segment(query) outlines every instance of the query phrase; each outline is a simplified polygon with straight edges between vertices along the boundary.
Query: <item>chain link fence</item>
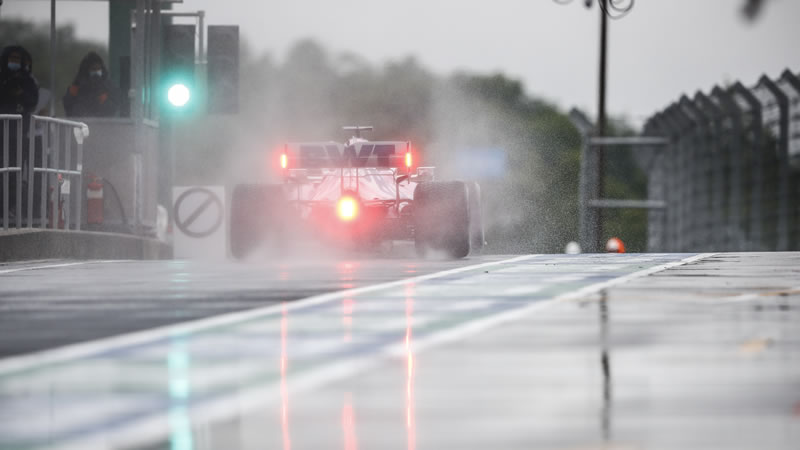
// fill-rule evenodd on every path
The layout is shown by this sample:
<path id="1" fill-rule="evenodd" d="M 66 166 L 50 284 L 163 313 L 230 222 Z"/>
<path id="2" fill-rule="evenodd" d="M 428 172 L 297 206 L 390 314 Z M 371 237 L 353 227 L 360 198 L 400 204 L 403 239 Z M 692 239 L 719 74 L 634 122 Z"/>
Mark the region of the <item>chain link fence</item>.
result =
<path id="1" fill-rule="evenodd" d="M 698 92 L 693 97 L 685 96 L 652 117 L 645 123 L 644 134 L 650 136 L 666 136 L 670 144 L 660 149 L 652 149 L 646 165 L 649 177 L 648 196 L 650 200 L 664 202 L 665 208 L 650 208 L 648 215 L 648 251 L 783 251 L 800 249 L 800 77 L 787 70 L 777 78 L 762 77 L 754 87 L 746 87 L 738 82 L 726 87 L 715 86 L 709 93 Z"/>

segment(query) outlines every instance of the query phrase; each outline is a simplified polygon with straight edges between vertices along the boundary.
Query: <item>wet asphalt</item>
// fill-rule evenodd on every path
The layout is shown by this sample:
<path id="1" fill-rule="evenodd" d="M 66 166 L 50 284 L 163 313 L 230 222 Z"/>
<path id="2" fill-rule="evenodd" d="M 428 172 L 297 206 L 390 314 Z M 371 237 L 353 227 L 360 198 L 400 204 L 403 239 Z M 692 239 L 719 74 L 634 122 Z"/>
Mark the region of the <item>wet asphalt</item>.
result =
<path id="1" fill-rule="evenodd" d="M 345 448 L 462 449 L 599 448 L 795 449 L 800 437 L 800 252 L 689 255 L 541 255 L 512 259 L 484 257 L 460 261 L 421 261 L 413 258 L 349 259 L 249 263 L 165 261 L 155 262 L 34 263 L 0 267 L 0 341 L 13 357 L 0 359 L 0 449 L 47 448 L 205 449 L 210 448 Z M 139 338 L 96 341 L 71 351 L 45 353 L 35 359 L 28 351 L 203 317 L 211 318 L 191 327 L 167 327 Z M 428 274 L 422 278 L 358 292 L 351 289 Z M 220 313 L 249 310 L 230 320 L 218 321 Z"/>

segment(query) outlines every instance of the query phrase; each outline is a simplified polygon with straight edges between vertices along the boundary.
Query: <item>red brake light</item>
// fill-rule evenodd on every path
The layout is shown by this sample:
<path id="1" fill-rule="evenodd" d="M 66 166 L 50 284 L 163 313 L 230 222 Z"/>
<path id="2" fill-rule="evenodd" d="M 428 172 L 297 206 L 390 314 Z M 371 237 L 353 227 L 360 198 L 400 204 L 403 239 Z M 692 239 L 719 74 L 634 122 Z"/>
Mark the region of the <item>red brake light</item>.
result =
<path id="1" fill-rule="evenodd" d="M 280 164 L 282 169 L 286 169 L 288 165 L 288 157 L 286 153 L 282 153 L 280 159 Z"/>
<path id="2" fill-rule="evenodd" d="M 407 151 L 405 157 L 405 164 L 407 168 L 411 168 L 412 164 L 412 155 L 410 151 Z"/>
<path id="3" fill-rule="evenodd" d="M 336 210 L 337 214 L 341 220 L 346 221 L 351 221 L 357 217 L 359 211 L 359 205 L 358 201 L 354 198 L 350 196 L 344 196 L 339 199 L 337 203 Z"/>

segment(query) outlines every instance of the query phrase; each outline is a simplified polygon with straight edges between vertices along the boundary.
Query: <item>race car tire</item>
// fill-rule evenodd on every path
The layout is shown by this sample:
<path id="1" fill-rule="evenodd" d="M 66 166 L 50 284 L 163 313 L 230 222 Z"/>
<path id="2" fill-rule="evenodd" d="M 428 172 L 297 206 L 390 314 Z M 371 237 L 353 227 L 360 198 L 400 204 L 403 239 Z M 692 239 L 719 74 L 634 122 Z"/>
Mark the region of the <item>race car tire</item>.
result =
<path id="1" fill-rule="evenodd" d="M 473 254 L 479 254 L 485 244 L 485 240 L 484 227 L 482 217 L 482 211 L 481 192 L 480 185 L 476 182 L 467 182 L 467 186 L 469 197 L 469 210 L 470 220 L 469 224 L 470 230 L 470 246 Z"/>
<path id="2" fill-rule="evenodd" d="M 425 256 L 429 251 L 438 252 L 443 252 L 451 258 L 465 258 L 470 252 L 470 232 L 469 197 L 467 187 L 464 182 L 456 181 L 449 182 L 424 182 L 417 185 L 414 192 L 414 225 L 415 245 L 418 255 Z"/>
<path id="3" fill-rule="evenodd" d="M 242 259 L 246 257 L 267 240 L 270 245 L 270 250 L 280 253 L 285 251 L 286 218 L 288 211 L 282 185 L 252 184 L 242 184 L 234 187 L 231 199 L 230 226 L 230 245 L 231 255 L 236 259 Z"/>

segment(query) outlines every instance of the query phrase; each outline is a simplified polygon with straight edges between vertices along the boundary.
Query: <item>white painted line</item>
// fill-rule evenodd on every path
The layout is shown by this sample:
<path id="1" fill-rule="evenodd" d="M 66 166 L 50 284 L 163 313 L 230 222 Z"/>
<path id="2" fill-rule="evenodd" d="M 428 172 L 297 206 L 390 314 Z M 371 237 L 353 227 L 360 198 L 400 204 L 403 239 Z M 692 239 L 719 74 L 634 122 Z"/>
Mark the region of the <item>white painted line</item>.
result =
<path id="1" fill-rule="evenodd" d="M 529 286 L 515 286 L 504 289 L 502 293 L 504 295 L 519 296 L 532 294 L 540 291 L 545 288 L 545 285 L 533 285 Z"/>
<path id="2" fill-rule="evenodd" d="M 208 329 L 251 320 L 286 310 L 290 311 L 295 309 L 337 301 L 343 298 L 404 285 L 410 282 L 415 283 L 468 271 L 532 259 L 542 255 L 524 255 L 519 257 L 467 266 L 384 283 L 322 294 L 285 304 L 277 304 L 249 310 L 220 315 L 203 319 L 165 326 L 62 347 L 0 360 L 0 375 L 41 365 L 54 363 L 84 357 L 117 348 L 137 345 L 177 335 L 188 334 Z"/>
<path id="3" fill-rule="evenodd" d="M 30 266 L 0 270 L 0 275 L 19 272 L 23 271 L 38 270 L 50 269 L 92 264 L 102 264 L 111 263 L 126 262 L 129 260 L 92 260 L 90 261 L 82 261 L 66 263 L 51 264 L 36 266 Z"/>

